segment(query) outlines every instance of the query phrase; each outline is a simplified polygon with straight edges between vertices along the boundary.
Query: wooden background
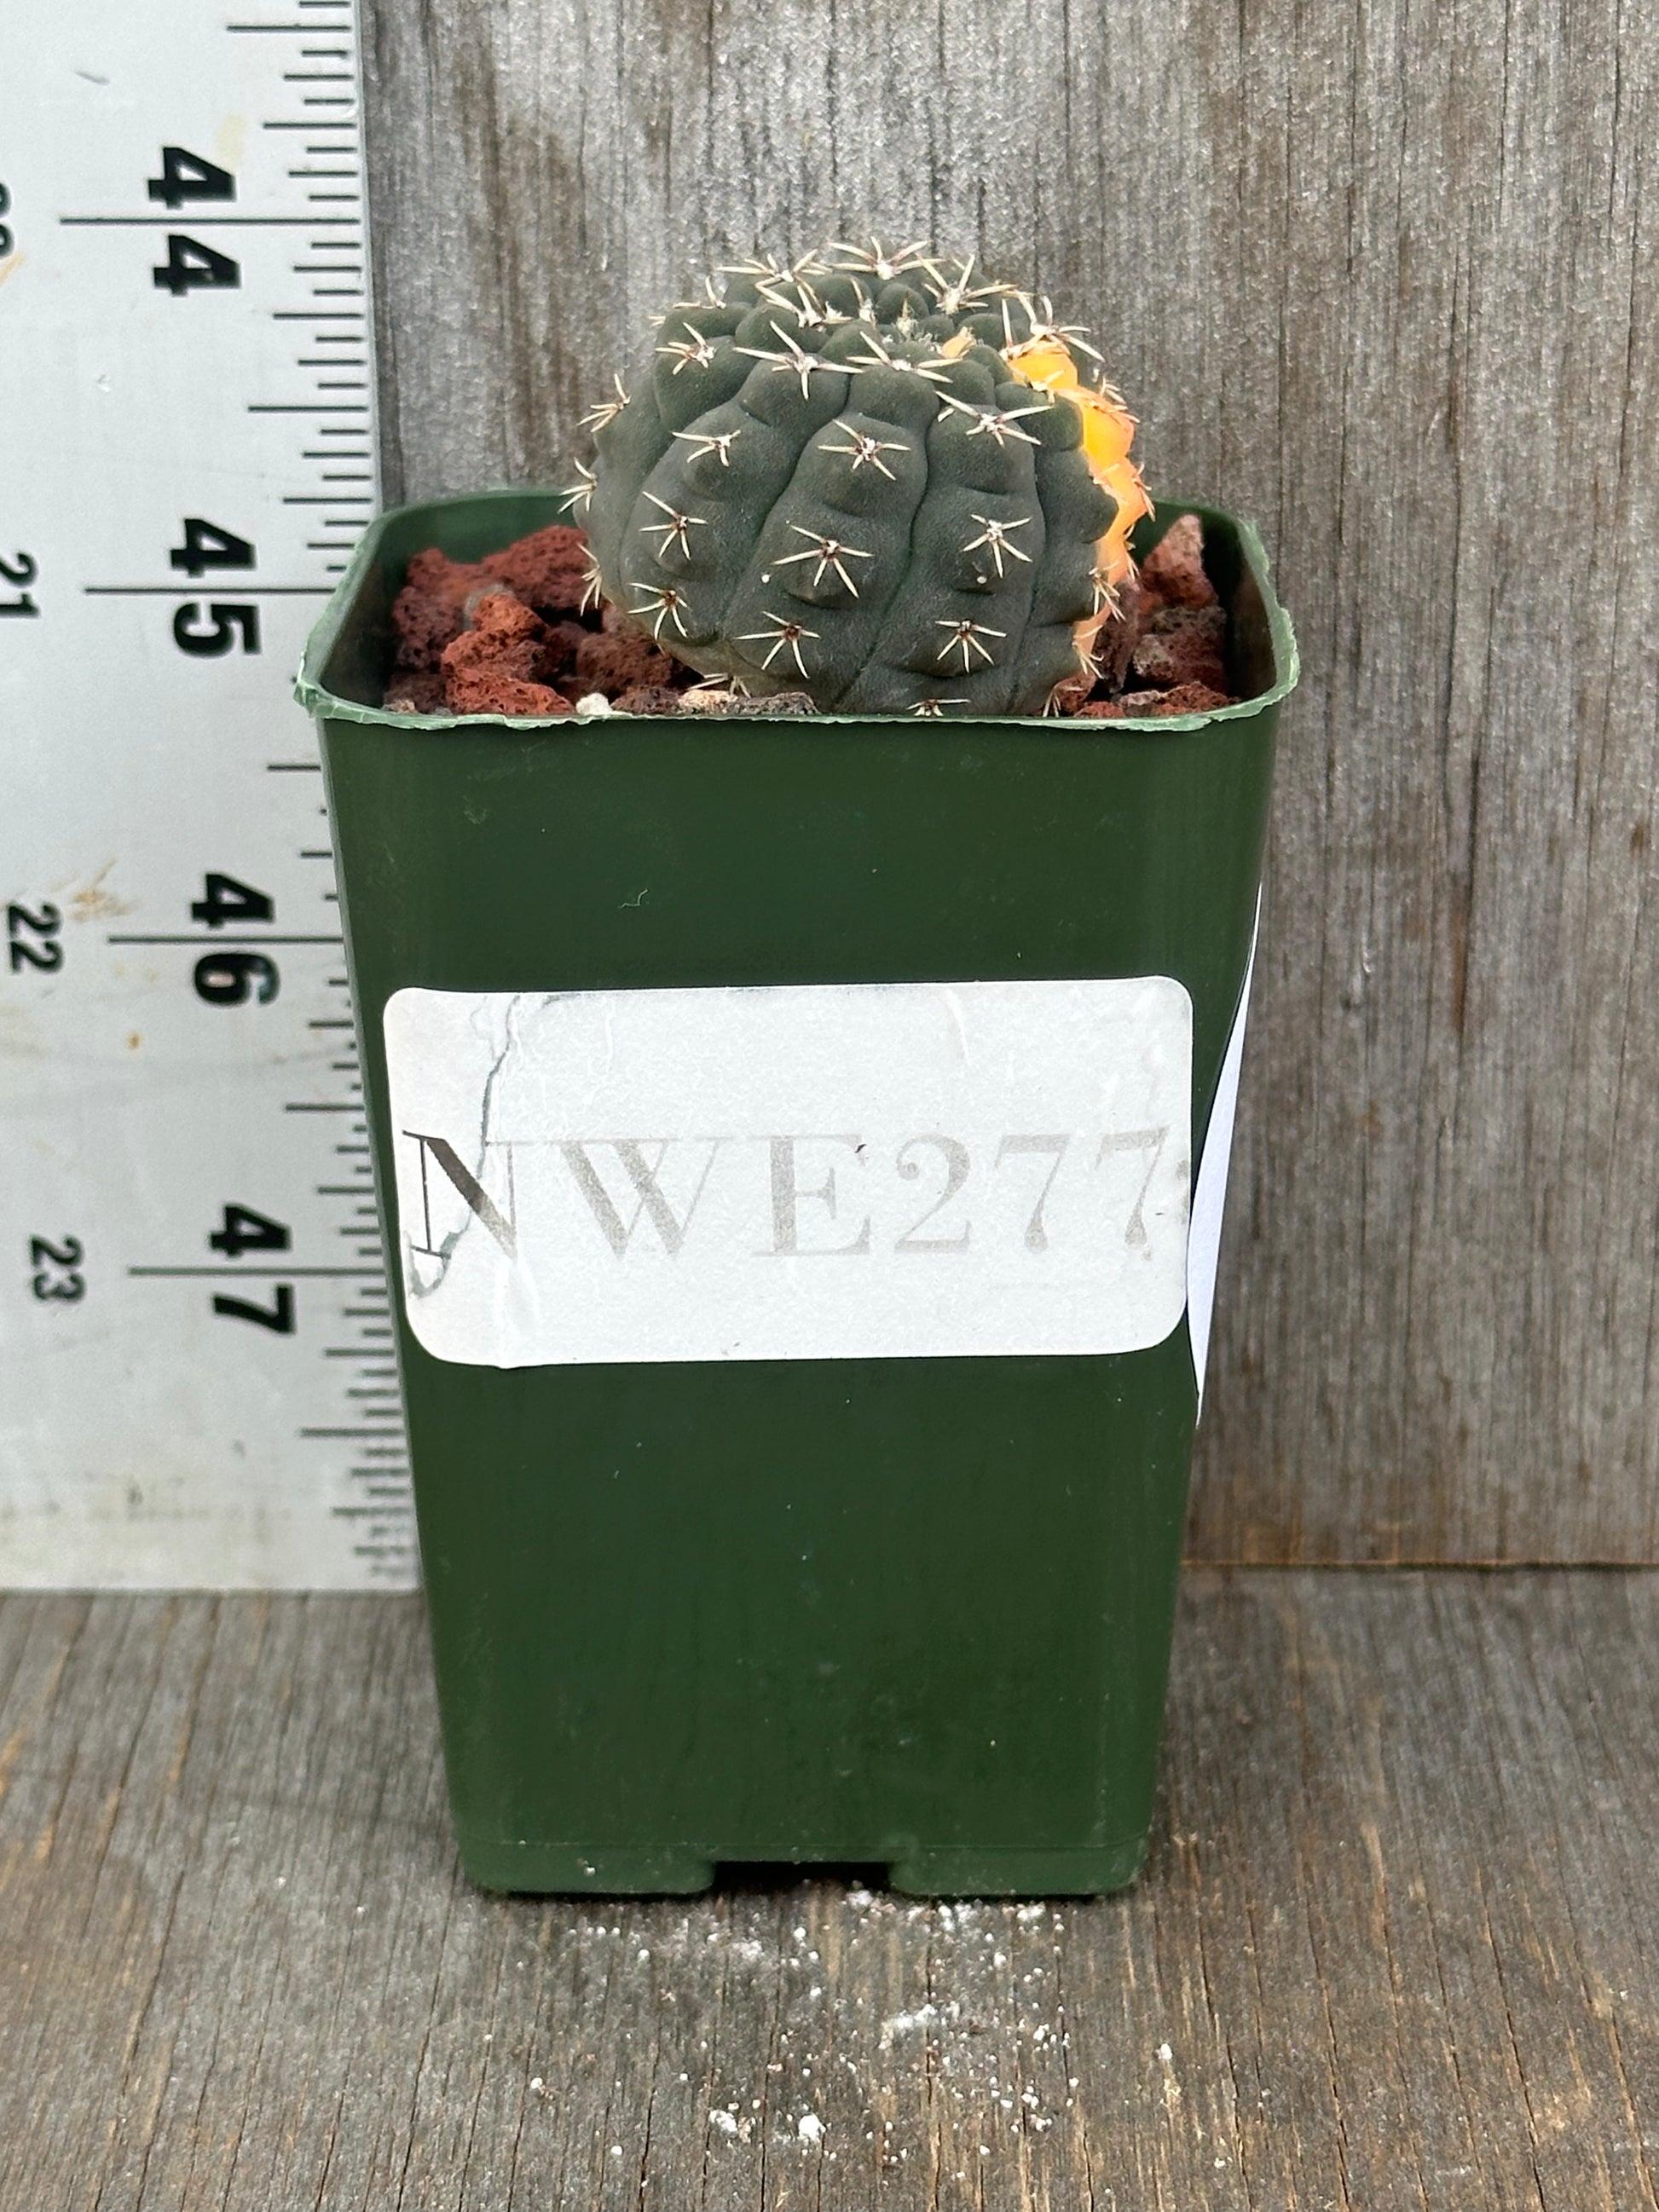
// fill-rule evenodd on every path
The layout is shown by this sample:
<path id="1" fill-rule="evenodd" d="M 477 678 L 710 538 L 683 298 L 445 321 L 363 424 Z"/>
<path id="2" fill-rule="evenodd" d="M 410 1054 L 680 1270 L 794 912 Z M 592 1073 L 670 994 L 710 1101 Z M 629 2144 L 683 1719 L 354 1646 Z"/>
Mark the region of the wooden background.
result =
<path id="1" fill-rule="evenodd" d="M 1184 0 L 371 0 L 368 119 L 389 496 L 414 497 L 501 480 L 568 481 L 580 410 L 646 343 L 645 316 L 710 261 L 760 243 L 793 253 L 830 234 L 922 235 L 1031 284 L 1102 333 L 1110 370 L 1137 405 L 1152 487 L 1227 503 L 1261 521 L 1301 636 L 1307 676 L 1290 713 L 1191 1543 L 1206 1560 L 1659 1560 L 1659 1020 L 1655 1009 L 1659 431 L 1653 370 L 1657 39 L 1638 0 L 1242 0 L 1223 9 Z"/>
<path id="2" fill-rule="evenodd" d="M 708 1896 L 658 1899 L 491 1897 L 460 1874 L 447 1821 L 423 1614 L 411 1597 L 0 1595 L 0 2164 L 5 2212 L 1652 2212 L 1659 2118 L 1659 1896 L 1651 1857 L 1659 1818 L 1659 1575 L 1200 1571 L 1182 1586 L 1160 1802 L 1146 1876 L 1119 1898 L 928 1905 L 865 1888 L 858 1869 L 737 1869 Z"/>

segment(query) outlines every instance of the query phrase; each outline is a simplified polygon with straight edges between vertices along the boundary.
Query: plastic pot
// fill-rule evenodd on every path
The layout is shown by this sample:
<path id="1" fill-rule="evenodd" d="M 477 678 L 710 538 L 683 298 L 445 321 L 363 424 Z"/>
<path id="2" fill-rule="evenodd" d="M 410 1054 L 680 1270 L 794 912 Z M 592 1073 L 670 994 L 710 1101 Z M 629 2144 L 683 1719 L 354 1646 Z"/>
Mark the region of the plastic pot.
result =
<path id="1" fill-rule="evenodd" d="M 1297 678 L 1294 641 L 1249 527 L 1202 507 L 1210 569 L 1227 605 L 1237 708 L 1158 723 L 622 718 L 534 724 L 382 712 L 390 602 L 416 550 L 475 559 L 560 515 L 556 496 L 500 492 L 401 510 L 373 526 L 309 643 L 299 695 L 319 718 L 380 1198 L 398 1290 L 398 1344 L 453 1815 L 465 1868 L 486 1887 L 529 1891 L 691 1892 L 732 1861 L 875 1863 L 915 1894 L 1097 1893 L 1128 1882 L 1144 1857 L 1279 705 Z"/>

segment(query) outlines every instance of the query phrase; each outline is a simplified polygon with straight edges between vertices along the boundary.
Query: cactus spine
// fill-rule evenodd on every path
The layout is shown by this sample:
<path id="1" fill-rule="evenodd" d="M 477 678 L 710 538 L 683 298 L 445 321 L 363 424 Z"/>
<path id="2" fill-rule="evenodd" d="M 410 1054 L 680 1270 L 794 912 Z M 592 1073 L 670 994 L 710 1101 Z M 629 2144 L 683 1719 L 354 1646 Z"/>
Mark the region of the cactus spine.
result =
<path id="1" fill-rule="evenodd" d="M 1148 505 L 1127 452 L 1133 425 L 1115 394 L 1083 381 L 1073 350 L 1081 335 L 1053 324 L 1048 303 L 975 278 L 970 261 L 951 271 L 915 247 L 887 252 L 834 246 L 792 265 L 753 262 L 662 317 L 648 378 L 592 411 L 598 460 L 580 487 L 598 586 L 669 651 L 704 674 L 738 681 L 752 693 L 805 689 L 821 710 L 866 714 L 1022 714 L 1042 711 L 1056 684 L 1086 665 L 1090 642 L 1129 565 L 1127 532 Z"/>

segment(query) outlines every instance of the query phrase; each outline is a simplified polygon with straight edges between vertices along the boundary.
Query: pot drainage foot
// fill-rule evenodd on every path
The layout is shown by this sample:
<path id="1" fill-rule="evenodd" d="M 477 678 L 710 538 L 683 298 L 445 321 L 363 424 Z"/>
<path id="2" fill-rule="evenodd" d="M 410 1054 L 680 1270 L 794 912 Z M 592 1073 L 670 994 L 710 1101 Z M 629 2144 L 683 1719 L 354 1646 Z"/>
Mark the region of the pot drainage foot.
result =
<path id="1" fill-rule="evenodd" d="M 1146 1855 L 1147 1838 L 1142 1833 L 1100 1849 L 1014 1850 L 962 1848 L 921 1849 L 891 1864 L 889 1884 L 895 1893 L 925 1898 L 1046 1897 L 1101 1895 L 1128 1886 L 1139 1874 Z"/>
<path id="2" fill-rule="evenodd" d="M 850 1864 L 843 1857 L 738 1862 L 723 1856 L 717 1865 L 722 1887 L 781 1885 L 814 1875 L 885 1886 L 896 1893 L 922 1898 L 1067 1897 L 1101 1895 L 1126 1887 L 1136 1878 L 1146 1855 L 1146 1837 L 1140 1833 L 1101 1848 L 1032 1850 L 987 1847 L 917 1848 L 884 1867 L 878 1863 Z M 464 1838 L 461 1857 L 469 1878 L 483 1888 L 501 1892 L 559 1895 L 651 1896 L 696 1894 L 716 1885 L 717 1862 L 684 1849 L 590 1846 Z"/>

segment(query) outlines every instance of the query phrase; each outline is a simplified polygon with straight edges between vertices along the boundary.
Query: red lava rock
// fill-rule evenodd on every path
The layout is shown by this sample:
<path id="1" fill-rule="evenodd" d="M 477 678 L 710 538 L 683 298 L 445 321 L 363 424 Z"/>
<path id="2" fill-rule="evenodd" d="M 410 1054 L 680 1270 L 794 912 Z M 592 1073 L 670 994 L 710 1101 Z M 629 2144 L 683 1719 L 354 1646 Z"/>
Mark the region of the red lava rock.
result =
<path id="1" fill-rule="evenodd" d="M 1202 527 L 1198 516 L 1188 514 L 1176 520 L 1139 569 L 1140 590 L 1149 606 L 1214 607 L 1218 605 L 1218 596 L 1204 568 L 1202 558 Z"/>
<path id="2" fill-rule="evenodd" d="M 484 560 L 481 566 L 489 577 L 507 585 L 522 602 L 538 611 L 574 614 L 588 589 L 586 537 L 580 528 L 556 523 L 526 537 Z"/>
<path id="3" fill-rule="evenodd" d="M 538 617 L 504 588 L 495 587 L 474 600 L 475 627 L 457 637 L 443 650 L 442 665 L 451 712 L 554 716 L 572 711 L 570 702 L 544 682 L 547 631 Z"/>
<path id="4" fill-rule="evenodd" d="M 388 711 L 416 714 L 444 714 L 449 711 L 446 683 L 441 672 L 424 669 L 395 672 L 386 689 L 383 704 Z"/>
<path id="5" fill-rule="evenodd" d="M 471 626 L 476 633 L 506 641 L 533 641 L 539 647 L 547 636 L 546 626 L 530 606 L 503 586 L 495 586 L 469 600 Z"/>
<path id="6" fill-rule="evenodd" d="M 470 594 L 492 580 L 480 566 L 452 562 L 436 548 L 428 548 L 410 561 L 403 586 L 393 604 L 392 619 L 398 640 L 397 665 L 399 669 L 436 670 L 445 647 L 460 635 L 465 626 L 464 607 Z"/>
<path id="7" fill-rule="evenodd" d="M 1085 672 L 1064 679 L 1053 689 L 1049 700 L 1049 712 L 1059 716 L 1073 716 L 1080 713 L 1095 690 L 1095 678 Z"/>
<path id="8" fill-rule="evenodd" d="M 1206 609 L 1174 608 L 1158 611 L 1134 647 L 1129 665 L 1143 683 L 1164 689 L 1195 683 L 1225 694 L 1228 681 L 1224 653 L 1225 616 L 1218 607 Z"/>
<path id="9" fill-rule="evenodd" d="M 524 605 L 505 584 L 495 581 L 487 581 L 469 592 L 462 605 L 463 628 L 469 630 L 479 627 L 479 611 L 489 599 L 498 599 L 509 605 Z"/>
<path id="10" fill-rule="evenodd" d="M 756 697 L 732 696 L 713 710 L 719 717 L 732 719 L 757 719 L 815 714 L 818 710 L 811 695 L 800 690 L 786 690 Z"/>
<path id="11" fill-rule="evenodd" d="M 449 672 L 447 687 L 449 711 L 454 714 L 545 717 L 574 714 L 571 701 L 550 687 L 485 668 L 459 668 Z"/>
<path id="12" fill-rule="evenodd" d="M 598 690 L 613 701 L 629 690 L 643 687 L 669 687 L 676 668 L 669 657 L 657 650 L 645 635 L 634 629 L 629 635 L 620 631 L 586 634 L 577 649 L 575 659 L 577 688 L 584 693 Z"/>
<path id="13" fill-rule="evenodd" d="M 1116 697 L 1091 700 L 1078 711 L 1081 718 L 1108 719 L 1137 718 L 1161 712 L 1166 694 L 1161 691 L 1147 690 L 1140 692 L 1124 694 Z"/>
<path id="14" fill-rule="evenodd" d="M 474 624 L 446 647 L 441 660 L 445 672 L 491 670 L 526 681 L 543 682 L 546 673 L 546 628 L 534 612 L 502 589 L 496 586 L 476 600 Z"/>
<path id="15" fill-rule="evenodd" d="M 1102 623 L 1092 647 L 1100 672 L 1100 685 L 1107 694 L 1115 693 L 1122 685 L 1144 622 L 1143 597 L 1139 581 L 1133 575 L 1126 578 L 1117 587 L 1119 611 Z"/>
<path id="16" fill-rule="evenodd" d="M 1224 690 L 1210 687 L 1200 683 L 1186 683 L 1164 693 L 1160 705 L 1155 711 L 1163 715 L 1209 713 L 1237 702 L 1235 697 Z"/>
<path id="17" fill-rule="evenodd" d="M 1168 690 L 1147 690 L 1123 695 L 1117 698 L 1091 702 L 1080 710 L 1082 717 L 1092 719 L 1165 718 L 1174 715 L 1211 712 L 1236 702 L 1231 695 L 1199 684 L 1186 684 Z"/>
<path id="18" fill-rule="evenodd" d="M 1078 715 L 1091 699 L 1112 697 L 1118 691 L 1127 674 L 1133 653 L 1142 632 L 1142 598 L 1136 579 L 1129 577 L 1117 587 L 1119 612 L 1108 616 L 1095 635 L 1092 649 L 1098 670 L 1097 678 L 1083 674 L 1064 680 L 1051 696 L 1051 712 L 1062 715 Z"/>
<path id="19" fill-rule="evenodd" d="M 588 628 L 574 621 L 562 620 L 548 624 L 544 648 L 544 680 L 556 681 L 574 674 L 577 653 L 583 641 L 594 634 Z"/>
<path id="20" fill-rule="evenodd" d="M 647 684 L 635 686 L 621 694 L 614 702 L 619 711 L 637 714 L 662 716 L 678 714 L 681 706 L 681 693 L 665 685 Z"/>

